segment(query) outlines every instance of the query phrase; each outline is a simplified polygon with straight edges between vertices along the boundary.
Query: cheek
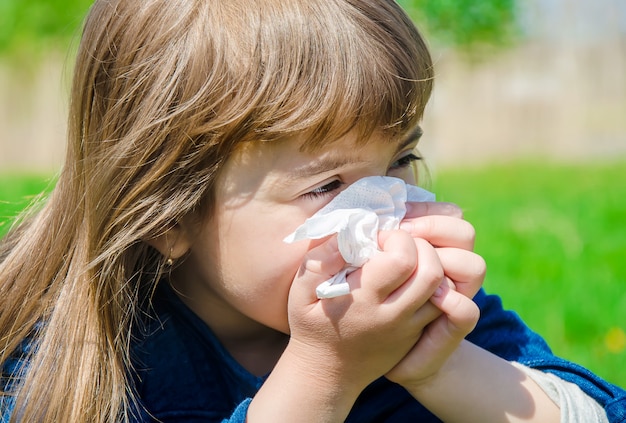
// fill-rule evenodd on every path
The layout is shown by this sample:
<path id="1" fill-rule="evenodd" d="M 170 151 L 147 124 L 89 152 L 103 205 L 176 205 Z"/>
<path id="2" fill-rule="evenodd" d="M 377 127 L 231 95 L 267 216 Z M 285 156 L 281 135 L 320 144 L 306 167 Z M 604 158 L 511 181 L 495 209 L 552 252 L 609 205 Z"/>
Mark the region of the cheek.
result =
<path id="1" fill-rule="evenodd" d="M 220 296 L 243 314 L 265 325 L 284 332 L 288 331 L 287 316 L 287 301 L 292 282 L 298 271 L 310 246 L 305 242 L 286 244 L 283 239 L 292 232 L 307 218 L 292 207 L 268 207 L 267 203 L 251 204 L 235 209 L 221 209 L 212 223 L 213 246 L 217 279 L 213 281 L 219 288 Z"/>
<path id="2" fill-rule="evenodd" d="M 222 281 L 225 299 L 246 316 L 264 325 L 285 333 L 289 331 L 287 312 L 288 297 L 293 280 L 299 269 L 306 252 L 306 246 L 284 244 L 281 239 L 263 242 L 258 242 L 259 238 L 249 240 L 240 239 L 226 246 L 223 250 L 229 258 L 224 257 L 220 264 Z M 266 238 L 271 234 L 264 234 Z"/>
<path id="3" fill-rule="evenodd" d="M 220 251 L 222 272 L 232 281 L 238 284 L 253 285 L 252 290 L 278 289 L 287 291 L 302 262 L 308 248 L 306 243 L 288 244 L 282 240 L 300 223 L 280 218 L 276 215 L 240 213 L 235 213 L 229 217 L 227 225 L 225 219 L 219 227 Z"/>
<path id="4" fill-rule="evenodd" d="M 277 231 L 256 230 L 255 233 L 240 237 L 227 248 L 230 263 L 256 279 L 268 284 L 272 281 L 277 284 L 284 284 L 286 280 L 291 281 L 300 267 L 307 250 L 301 243 L 296 245 L 283 242 L 283 236 Z"/>

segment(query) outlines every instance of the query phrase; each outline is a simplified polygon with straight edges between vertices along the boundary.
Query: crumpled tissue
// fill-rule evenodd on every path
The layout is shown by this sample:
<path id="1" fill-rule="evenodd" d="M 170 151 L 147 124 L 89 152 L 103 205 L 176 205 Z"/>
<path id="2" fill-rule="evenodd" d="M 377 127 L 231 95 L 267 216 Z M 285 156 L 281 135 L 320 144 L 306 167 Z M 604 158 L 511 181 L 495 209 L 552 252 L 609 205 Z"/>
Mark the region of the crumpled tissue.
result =
<path id="1" fill-rule="evenodd" d="M 422 188 L 407 184 L 399 178 L 382 176 L 374 176 L 361 179 L 352 184 L 284 239 L 288 244 L 305 239 L 320 239 L 336 233 L 339 251 L 347 264 L 341 271 L 317 287 L 315 292 L 320 299 L 335 297 L 348 294 L 350 290 L 346 277 L 350 273 L 360 267 L 379 250 L 377 236 L 379 231 L 397 229 L 406 212 L 405 202 L 435 201 L 434 194 Z"/>

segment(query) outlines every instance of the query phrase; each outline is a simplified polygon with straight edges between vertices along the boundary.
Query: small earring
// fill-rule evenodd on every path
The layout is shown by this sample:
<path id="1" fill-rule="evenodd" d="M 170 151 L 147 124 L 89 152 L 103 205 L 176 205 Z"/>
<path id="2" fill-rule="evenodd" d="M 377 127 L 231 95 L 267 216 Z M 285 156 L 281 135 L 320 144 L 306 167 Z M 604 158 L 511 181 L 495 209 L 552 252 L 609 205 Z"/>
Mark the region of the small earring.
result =
<path id="1" fill-rule="evenodd" d="M 171 256 L 172 252 L 172 248 L 170 248 L 170 251 L 168 256 L 165 262 L 166 266 L 171 267 L 173 265 L 174 261 Z"/>

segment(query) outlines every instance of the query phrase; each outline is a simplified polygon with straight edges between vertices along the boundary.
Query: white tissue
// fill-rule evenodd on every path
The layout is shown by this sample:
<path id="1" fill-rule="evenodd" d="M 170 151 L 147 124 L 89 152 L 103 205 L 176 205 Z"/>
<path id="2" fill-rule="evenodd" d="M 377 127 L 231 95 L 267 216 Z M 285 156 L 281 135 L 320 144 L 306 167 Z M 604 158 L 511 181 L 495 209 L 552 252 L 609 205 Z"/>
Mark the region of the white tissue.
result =
<path id="1" fill-rule="evenodd" d="M 290 243 L 305 239 L 319 239 L 337 233 L 338 248 L 347 265 L 344 269 L 315 288 L 318 299 L 331 298 L 348 294 L 350 290 L 346 278 L 349 273 L 365 264 L 370 257 L 378 251 L 377 233 L 381 230 L 397 229 L 406 212 L 405 202 L 410 201 L 434 201 L 435 195 L 421 188 L 407 184 L 399 178 L 378 176 L 373 176 L 358 180 L 336 196 L 332 201 L 297 228 L 295 232 L 286 237 L 283 241 Z"/>

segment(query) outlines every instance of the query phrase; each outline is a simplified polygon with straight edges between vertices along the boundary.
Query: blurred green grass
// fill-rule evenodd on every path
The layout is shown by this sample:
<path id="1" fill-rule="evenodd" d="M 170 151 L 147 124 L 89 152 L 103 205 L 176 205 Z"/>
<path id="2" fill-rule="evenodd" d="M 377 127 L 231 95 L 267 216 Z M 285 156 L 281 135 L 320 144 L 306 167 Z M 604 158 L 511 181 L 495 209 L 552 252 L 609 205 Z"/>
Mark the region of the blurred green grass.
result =
<path id="1" fill-rule="evenodd" d="M 0 173 L 0 238 L 6 233 L 21 211 L 28 207 L 44 194 L 53 188 L 53 179 L 47 175 L 32 173 L 15 174 L 13 173 Z"/>
<path id="2" fill-rule="evenodd" d="M 433 187 L 440 201 L 451 201 L 460 205 L 477 232 L 476 251 L 487 260 L 488 270 L 485 286 L 488 292 L 500 294 L 506 307 L 517 311 L 530 326 L 547 339 L 556 354 L 581 364 L 619 386 L 626 387 L 626 228 L 626 161 L 611 163 L 571 165 L 543 163 L 520 163 L 476 168 L 446 169 L 437 172 L 433 177 Z M 50 178 L 40 175 L 9 175 L 0 175 L 0 234 L 5 233 L 11 219 L 40 192 L 50 185 Z"/>
<path id="3" fill-rule="evenodd" d="M 488 266 L 485 289 L 502 297 L 506 308 L 516 310 L 529 325 L 547 339 L 556 354 L 584 365 L 619 386 L 626 387 L 626 239 L 626 161 L 600 164 L 560 165 L 545 163 L 519 163 L 470 169 L 448 170 L 435 175 L 433 184 L 439 200 L 455 202 L 463 208 L 466 219 L 473 224 L 477 231 L 476 251 L 484 257 Z"/>

